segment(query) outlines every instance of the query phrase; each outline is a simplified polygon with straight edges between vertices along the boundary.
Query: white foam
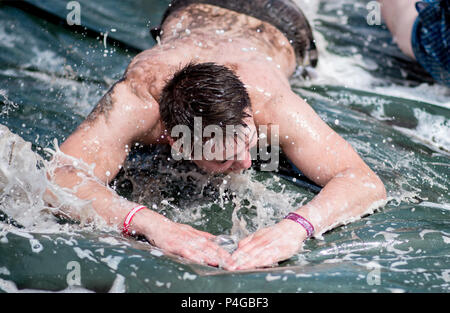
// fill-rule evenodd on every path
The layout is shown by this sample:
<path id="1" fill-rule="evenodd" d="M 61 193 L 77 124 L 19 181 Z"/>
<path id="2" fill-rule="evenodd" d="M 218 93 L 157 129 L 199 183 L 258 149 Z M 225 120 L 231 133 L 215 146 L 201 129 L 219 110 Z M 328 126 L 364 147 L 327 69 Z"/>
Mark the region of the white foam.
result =
<path id="1" fill-rule="evenodd" d="M 4 69 L 0 70 L 0 74 L 17 79 L 32 78 L 46 85 L 49 91 L 57 90 L 63 92 L 65 97 L 63 98 L 67 101 L 63 104 L 70 108 L 75 113 L 86 117 L 92 109 L 92 103 L 99 99 L 101 91 L 100 92 L 97 85 L 93 86 L 87 85 L 84 81 L 80 82 L 69 77 L 65 77 L 55 76 L 53 73 L 33 71 L 25 69 L 16 70 L 16 69 Z"/>
<path id="2" fill-rule="evenodd" d="M 0 290 L 7 293 L 14 293 L 18 292 L 18 289 L 15 283 L 11 281 L 5 280 L 0 278 Z"/>
<path id="3" fill-rule="evenodd" d="M 447 270 L 442 271 L 442 275 L 441 276 L 443 280 L 447 283 L 450 283 L 450 269 L 445 269 Z"/>
<path id="4" fill-rule="evenodd" d="M 31 150 L 31 143 L 25 141 L 18 136 L 12 134 L 7 127 L 0 125 L 0 207 L 7 215 L 26 227 L 31 228 L 38 218 L 36 216 L 41 216 L 40 212 L 45 208 L 42 198 L 47 186 L 45 173 L 42 167 L 42 159 Z M 46 222 L 42 219 L 41 222 Z"/>
<path id="5" fill-rule="evenodd" d="M 4 267 L 0 267 L 0 275 L 9 275 L 11 274 L 9 270 L 5 267 L 3 266 Z"/>
<path id="6" fill-rule="evenodd" d="M 129 244 L 125 242 L 121 242 L 116 239 L 117 238 L 111 237 L 100 237 L 97 239 L 101 242 L 106 243 L 110 245 L 129 245 Z"/>
<path id="7" fill-rule="evenodd" d="M 84 250 L 79 247 L 74 247 L 73 249 L 74 251 L 80 259 L 85 259 L 85 258 L 95 263 L 99 263 L 98 262 L 93 256 L 93 252 L 87 249 Z"/>
<path id="8" fill-rule="evenodd" d="M 263 183 L 257 181 L 252 178 L 255 172 L 252 169 L 242 174 L 231 174 L 226 178 L 227 184 L 222 186 L 223 189 L 227 188 L 238 197 L 232 202 L 236 205 L 232 217 L 233 226 L 230 234 L 240 238 L 247 236 L 250 232 L 244 219 L 239 219 L 237 213 L 241 208 L 240 200 L 245 198 L 249 200 L 252 206 L 256 207 L 256 211 L 257 215 L 253 221 L 256 225 L 258 229 L 272 225 L 277 221 L 283 218 L 290 211 L 298 209 L 294 203 L 298 196 L 298 194 L 288 191 L 280 193 L 267 189 L 267 185 L 276 185 L 278 177 L 274 177 Z"/>
<path id="9" fill-rule="evenodd" d="M 185 272 L 183 275 L 182 279 L 185 280 L 195 280 L 197 277 L 197 275 L 188 273 L 189 272 Z"/>
<path id="10" fill-rule="evenodd" d="M 387 231 L 383 231 L 376 233 L 373 237 L 375 238 L 380 235 L 382 235 L 387 243 L 383 243 L 383 245 L 386 249 L 388 252 L 392 252 L 398 255 L 404 255 L 414 251 L 410 246 L 407 251 L 395 248 L 396 245 L 402 244 L 405 242 L 403 241 L 395 239 L 400 235 L 389 231 L 389 228 Z M 396 266 L 398 265 L 397 263 Z"/>
<path id="11" fill-rule="evenodd" d="M 431 233 L 440 232 L 436 230 L 422 230 L 419 234 L 420 238 L 423 240 L 425 235 L 429 233 Z"/>
<path id="12" fill-rule="evenodd" d="M 23 38 L 20 36 L 16 36 L 13 32 L 9 32 L 5 29 L 7 25 L 4 25 L 0 24 L 0 46 L 2 46 L 6 48 L 14 48 L 18 43 L 19 45 L 24 43 Z"/>
<path id="13" fill-rule="evenodd" d="M 31 51 L 34 53 L 34 57 L 30 59 L 30 63 L 22 65 L 25 67 L 35 67 L 45 72 L 57 72 L 64 68 L 65 60 L 64 58 L 57 55 L 54 51 L 50 50 L 40 50 L 36 47 L 32 47 Z"/>
<path id="14" fill-rule="evenodd" d="M 161 251 L 156 249 L 152 249 L 150 252 L 150 254 L 155 256 L 160 257 L 164 255 L 165 254 Z"/>
<path id="15" fill-rule="evenodd" d="M 269 274 L 266 275 L 265 280 L 269 282 L 270 282 L 281 279 L 281 276 L 279 275 L 273 275 L 269 273 Z"/>
<path id="16" fill-rule="evenodd" d="M 7 91 L 2 89 L 0 89 L 0 97 L 2 97 L 3 99 L 0 98 L 0 100 L 4 103 L 0 112 L 0 116 L 7 115 L 12 111 L 13 111 L 19 107 L 19 105 L 9 99 L 8 98 Z"/>
<path id="17" fill-rule="evenodd" d="M 39 253 L 44 249 L 42 245 L 38 240 L 33 238 L 34 239 L 30 239 L 30 243 L 32 251 L 35 253 Z"/>
<path id="18" fill-rule="evenodd" d="M 393 127 L 409 136 L 413 136 L 414 137 L 426 145 L 435 149 L 442 149 L 450 153 L 450 121 L 447 117 L 443 116 L 438 116 L 430 114 L 418 108 L 413 108 L 414 116 L 418 119 L 418 124 L 414 130 L 409 129 L 400 127 Z"/>
<path id="19" fill-rule="evenodd" d="M 436 84 L 434 85 L 430 85 L 426 83 L 423 83 L 415 87 L 408 87 L 399 85 L 395 85 L 379 87 L 375 86 L 373 90 L 374 91 L 380 94 L 387 95 L 404 99 L 426 102 L 434 105 L 439 106 L 450 109 L 450 89 L 444 86 Z"/>
<path id="20" fill-rule="evenodd" d="M 385 288 L 388 290 L 392 292 L 393 293 L 405 293 L 406 291 L 406 290 L 399 288 Z"/>
<path id="21" fill-rule="evenodd" d="M 112 256 L 110 255 L 104 258 L 101 258 L 101 261 L 107 264 L 107 266 L 114 270 L 117 270 L 120 263 L 123 259 L 123 257 L 117 256 Z"/>
<path id="22" fill-rule="evenodd" d="M 29 289 L 18 289 L 17 285 L 14 282 L 6 280 L 0 278 L 0 290 L 9 293 L 53 293 L 55 292 L 43 290 Z M 55 293 L 91 293 L 93 292 L 89 290 L 78 286 L 70 286 L 66 288 Z"/>
<path id="23" fill-rule="evenodd" d="M 446 210 L 450 210 L 450 203 L 440 203 L 440 204 L 427 201 L 424 201 L 419 204 L 421 206 L 429 207 L 433 208 Z"/>

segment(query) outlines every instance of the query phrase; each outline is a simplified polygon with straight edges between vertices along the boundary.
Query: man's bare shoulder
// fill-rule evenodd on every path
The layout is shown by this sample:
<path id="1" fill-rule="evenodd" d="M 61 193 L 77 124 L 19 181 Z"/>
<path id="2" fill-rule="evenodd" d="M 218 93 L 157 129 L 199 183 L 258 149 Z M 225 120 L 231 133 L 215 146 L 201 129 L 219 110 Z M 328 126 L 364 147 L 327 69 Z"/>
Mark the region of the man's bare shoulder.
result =
<path id="1" fill-rule="evenodd" d="M 236 64 L 233 69 L 245 85 L 250 98 L 255 120 L 257 122 L 265 123 L 269 122 L 271 114 L 271 110 L 281 105 L 286 94 L 291 92 L 289 81 L 286 77 L 275 65 L 271 67 L 271 66 L 264 62 L 258 61 L 241 64 Z"/>
<path id="2" fill-rule="evenodd" d="M 134 57 L 125 71 L 124 78 L 128 83 L 136 95 L 142 95 L 149 92 L 157 100 L 165 83 L 177 68 L 177 64 L 174 53 L 163 48 L 151 48 L 153 49 L 146 50 Z"/>

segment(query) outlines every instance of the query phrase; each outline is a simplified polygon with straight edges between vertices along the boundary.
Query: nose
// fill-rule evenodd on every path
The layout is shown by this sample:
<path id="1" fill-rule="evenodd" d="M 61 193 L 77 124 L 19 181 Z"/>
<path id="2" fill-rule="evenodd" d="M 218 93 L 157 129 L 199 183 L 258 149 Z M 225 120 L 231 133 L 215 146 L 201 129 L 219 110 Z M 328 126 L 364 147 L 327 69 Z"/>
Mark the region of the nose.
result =
<path id="1" fill-rule="evenodd" d="M 233 164 L 232 169 L 233 172 L 239 172 L 243 170 L 249 169 L 251 167 L 252 163 L 251 157 L 249 152 L 248 151 L 244 160 L 237 161 Z"/>

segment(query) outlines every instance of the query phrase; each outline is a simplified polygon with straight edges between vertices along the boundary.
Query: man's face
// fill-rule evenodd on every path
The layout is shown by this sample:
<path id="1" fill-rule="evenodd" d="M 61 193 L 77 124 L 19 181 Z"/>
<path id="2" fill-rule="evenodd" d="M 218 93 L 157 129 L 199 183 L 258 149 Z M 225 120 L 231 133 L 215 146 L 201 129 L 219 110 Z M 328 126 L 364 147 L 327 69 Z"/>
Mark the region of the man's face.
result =
<path id="1" fill-rule="evenodd" d="M 220 152 L 217 157 L 212 160 L 209 157 L 207 161 L 204 155 L 202 160 L 194 160 L 194 163 L 203 170 L 209 173 L 215 174 L 224 173 L 226 174 L 232 172 L 238 173 L 251 167 L 252 163 L 250 151 L 257 143 L 258 135 L 252 116 L 243 120 L 247 125 L 239 135 L 232 140 L 225 140 L 223 146 L 218 148 Z M 216 152 L 215 147 L 217 146 L 213 145 L 211 151 Z"/>
<path id="2" fill-rule="evenodd" d="M 230 140 L 226 140 L 223 147 L 224 148 L 222 153 L 220 153 L 221 156 L 214 159 L 206 160 L 204 156 L 202 160 L 194 160 L 194 163 L 200 168 L 208 173 L 217 174 L 224 173 L 226 174 L 231 172 L 238 173 L 251 167 L 252 163 L 252 159 L 250 153 L 250 149 L 256 145 L 258 140 L 258 137 L 255 125 L 252 118 L 251 124 L 246 120 L 248 126 L 245 132 L 245 136 L 236 136 L 233 144 Z M 212 149 L 214 152 L 214 145 Z"/>

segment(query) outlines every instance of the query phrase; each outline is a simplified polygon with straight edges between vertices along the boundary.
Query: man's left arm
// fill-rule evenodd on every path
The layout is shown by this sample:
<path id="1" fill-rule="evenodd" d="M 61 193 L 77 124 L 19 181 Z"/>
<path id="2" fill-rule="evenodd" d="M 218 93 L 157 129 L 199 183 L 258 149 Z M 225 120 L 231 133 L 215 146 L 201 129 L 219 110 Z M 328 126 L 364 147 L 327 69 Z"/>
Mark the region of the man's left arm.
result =
<path id="1" fill-rule="evenodd" d="M 287 156 L 305 175 L 323 188 L 321 192 L 307 204 L 295 211 L 313 225 L 317 236 L 339 225 L 358 219 L 384 203 L 386 196 L 385 188 L 381 180 L 365 163 L 350 145 L 324 122 L 308 104 L 293 92 L 289 91 L 282 96 L 282 102 L 272 106 L 273 110 L 269 110 L 271 123 L 279 126 L 279 140 L 282 149 Z M 271 265 L 279 261 L 287 259 L 299 251 L 307 237 L 306 230 L 300 225 L 293 221 L 284 219 L 277 224 L 260 230 L 241 241 L 238 248 L 233 255 L 234 261 L 227 268 L 231 270 L 252 268 Z"/>

